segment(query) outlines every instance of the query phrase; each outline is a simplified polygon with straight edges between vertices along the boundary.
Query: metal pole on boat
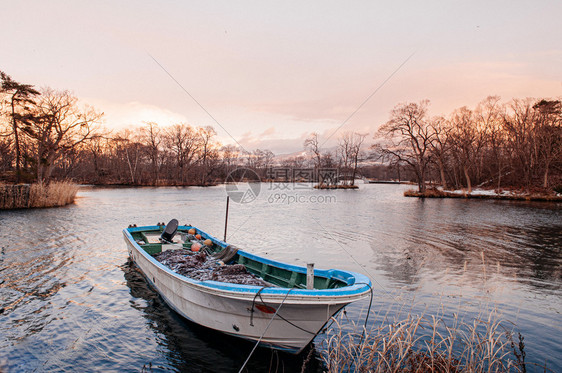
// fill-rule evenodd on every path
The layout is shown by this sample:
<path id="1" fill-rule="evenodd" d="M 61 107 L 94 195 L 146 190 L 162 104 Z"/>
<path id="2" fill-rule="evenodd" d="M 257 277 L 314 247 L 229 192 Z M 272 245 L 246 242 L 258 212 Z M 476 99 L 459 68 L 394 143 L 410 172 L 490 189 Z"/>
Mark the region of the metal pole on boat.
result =
<path id="1" fill-rule="evenodd" d="M 229 196 L 227 196 L 226 205 L 225 223 L 224 240 L 222 241 L 226 242 L 227 234 L 228 215 L 229 209 Z"/>
<path id="2" fill-rule="evenodd" d="M 307 282 L 306 280 L 307 289 L 314 289 L 314 263 L 308 263 L 307 266 Z"/>

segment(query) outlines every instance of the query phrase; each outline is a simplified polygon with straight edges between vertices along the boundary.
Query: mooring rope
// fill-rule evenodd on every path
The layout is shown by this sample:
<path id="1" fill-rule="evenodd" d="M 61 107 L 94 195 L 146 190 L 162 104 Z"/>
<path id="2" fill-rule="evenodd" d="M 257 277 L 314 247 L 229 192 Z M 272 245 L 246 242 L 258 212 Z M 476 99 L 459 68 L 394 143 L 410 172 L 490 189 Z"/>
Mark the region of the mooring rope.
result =
<path id="1" fill-rule="evenodd" d="M 278 315 L 279 318 L 293 326 L 307 333 L 314 335 L 318 334 L 317 333 L 311 332 L 297 325 L 280 315 Z M 259 290 L 256 296 L 260 296 L 259 297 L 262 303 L 266 306 L 270 307 L 263 299 L 260 293 Z M 290 289 L 293 290 L 294 288 Z M 262 290 L 261 288 L 260 291 Z"/>
<path id="2" fill-rule="evenodd" d="M 271 318 L 269 322 L 264 331 L 260 337 L 256 342 L 253 348 L 242 366 L 239 371 L 239 373 L 241 373 L 250 359 L 254 352 L 257 347 L 263 338 L 265 334 L 269 328 L 272 322 L 277 315 L 279 311 L 283 305 L 288 296 L 293 289 L 292 287 L 287 293 L 283 299 L 281 303 L 274 314 Z"/>
<path id="3" fill-rule="evenodd" d="M 372 284 L 366 283 L 361 282 L 356 284 L 364 284 L 368 286 L 370 290 L 370 300 L 365 319 L 364 326 L 362 334 L 361 341 L 362 341 L 365 336 L 366 329 L 372 305 L 373 297 L 373 289 L 371 285 Z"/>
<path id="4" fill-rule="evenodd" d="M 261 296 L 260 294 L 262 290 L 266 288 L 265 286 L 263 287 L 261 287 L 256 294 L 253 299 L 251 308 L 250 310 L 251 314 L 250 319 L 250 323 L 249 325 L 253 327 L 254 326 L 253 321 L 253 317 L 255 310 L 254 311 L 255 302 L 257 297 L 258 297 L 259 295 L 261 300 Z M 263 298 L 262 301 L 263 303 Z"/>

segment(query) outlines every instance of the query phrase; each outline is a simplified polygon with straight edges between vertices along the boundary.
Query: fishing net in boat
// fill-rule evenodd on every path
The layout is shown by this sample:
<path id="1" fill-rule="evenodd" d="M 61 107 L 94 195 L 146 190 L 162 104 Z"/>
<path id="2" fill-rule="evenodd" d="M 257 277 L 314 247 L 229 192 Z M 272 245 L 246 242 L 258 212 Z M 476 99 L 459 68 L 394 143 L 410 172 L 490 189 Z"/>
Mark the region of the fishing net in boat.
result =
<path id="1" fill-rule="evenodd" d="M 172 270 L 177 273 L 196 280 L 203 281 L 208 280 L 238 284 L 249 285 L 254 285 L 268 287 L 273 285 L 257 277 L 249 272 L 243 264 L 226 265 L 203 252 L 194 253 L 189 250 L 181 249 L 175 250 L 168 250 L 154 255 L 155 259 Z"/>

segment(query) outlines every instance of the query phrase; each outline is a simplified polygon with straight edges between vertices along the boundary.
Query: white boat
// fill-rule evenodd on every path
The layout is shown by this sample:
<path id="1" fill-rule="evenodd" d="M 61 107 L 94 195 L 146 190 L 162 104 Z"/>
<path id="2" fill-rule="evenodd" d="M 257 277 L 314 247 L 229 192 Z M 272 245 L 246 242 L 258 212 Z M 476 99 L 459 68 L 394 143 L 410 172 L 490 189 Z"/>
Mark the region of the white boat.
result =
<path id="1" fill-rule="evenodd" d="M 346 305 L 369 295 L 371 283 L 367 276 L 356 273 L 339 270 L 314 270 L 313 285 L 310 276 L 307 290 L 307 268 L 283 263 L 257 256 L 242 250 L 231 250 L 231 246 L 191 226 L 178 226 L 175 222 L 180 238 L 174 241 L 165 235 L 170 228 L 158 225 L 125 228 L 123 232 L 130 258 L 140 269 L 149 283 L 161 296 L 168 305 L 186 319 L 209 328 L 252 341 L 257 342 L 261 345 L 293 353 L 300 353 L 322 329 L 326 323 Z M 190 229 L 194 229 L 201 239 L 211 239 L 209 255 L 223 256 L 227 263 L 242 264 L 248 272 L 272 285 L 268 287 L 206 280 L 200 281 L 177 273 L 157 260 L 153 256 L 165 250 L 176 248 L 190 249 L 194 242 L 186 238 Z"/>

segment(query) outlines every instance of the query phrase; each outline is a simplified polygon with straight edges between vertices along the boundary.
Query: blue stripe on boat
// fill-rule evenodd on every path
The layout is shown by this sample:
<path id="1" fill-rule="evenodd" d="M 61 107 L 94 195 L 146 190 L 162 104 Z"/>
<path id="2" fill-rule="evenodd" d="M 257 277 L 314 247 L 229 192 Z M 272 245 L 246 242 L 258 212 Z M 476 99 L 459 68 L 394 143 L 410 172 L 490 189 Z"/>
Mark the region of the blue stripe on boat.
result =
<path id="1" fill-rule="evenodd" d="M 357 294 L 370 290 L 371 282 L 368 277 L 358 273 L 334 269 L 327 270 L 315 269 L 315 275 L 325 277 L 338 279 L 348 284 L 348 286 L 332 289 L 313 290 L 293 288 L 290 293 L 294 295 L 313 296 L 343 296 Z M 251 285 L 244 285 L 213 281 L 199 281 L 177 274 L 168 267 L 164 266 L 141 248 L 132 237 L 131 232 L 137 232 L 151 230 L 157 231 L 161 226 L 155 225 L 153 226 L 132 227 L 122 230 L 130 242 L 138 248 L 139 253 L 149 260 L 155 265 L 170 274 L 182 280 L 213 289 L 243 293 L 256 293 L 263 287 Z M 241 249 L 236 253 L 247 258 L 288 270 L 306 274 L 306 267 L 298 266 L 276 261 L 252 254 Z M 228 244 L 204 232 L 199 229 L 192 226 L 179 226 L 178 230 L 186 230 L 191 228 L 195 228 L 200 235 L 206 239 L 210 239 L 216 244 L 224 248 Z M 275 287 L 271 287 L 262 289 L 261 294 L 286 294 L 291 288 Z"/>

